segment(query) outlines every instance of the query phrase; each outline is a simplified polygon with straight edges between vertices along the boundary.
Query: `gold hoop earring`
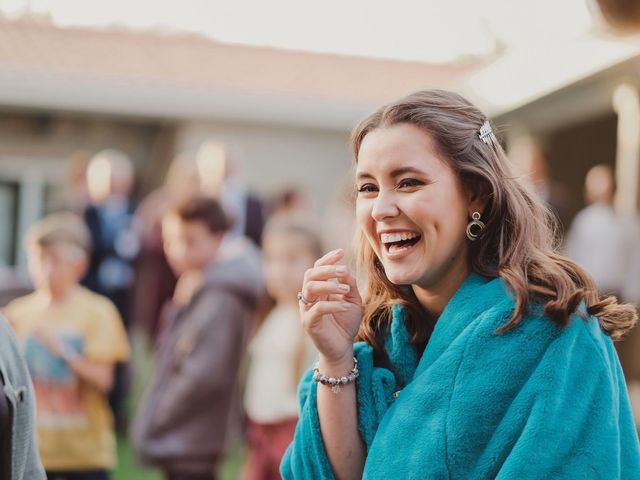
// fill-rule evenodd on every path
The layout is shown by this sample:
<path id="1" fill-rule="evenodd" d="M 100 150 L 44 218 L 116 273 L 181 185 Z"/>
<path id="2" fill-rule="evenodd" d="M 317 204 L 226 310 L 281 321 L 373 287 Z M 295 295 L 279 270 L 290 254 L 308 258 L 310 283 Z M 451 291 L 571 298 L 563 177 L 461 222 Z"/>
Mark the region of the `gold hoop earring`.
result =
<path id="1" fill-rule="evenodd" d="M 466 229 L 466 234 L 470 241 L 475 241 L 482 232 L 486 226 L 480 219 L 482 215 L 478 212 L 474 212 L 472 215 L 472 221 L 469 222 Z M 477 227 L 477 231 L 474 233 L 473 231 L 474 227 Z"/>

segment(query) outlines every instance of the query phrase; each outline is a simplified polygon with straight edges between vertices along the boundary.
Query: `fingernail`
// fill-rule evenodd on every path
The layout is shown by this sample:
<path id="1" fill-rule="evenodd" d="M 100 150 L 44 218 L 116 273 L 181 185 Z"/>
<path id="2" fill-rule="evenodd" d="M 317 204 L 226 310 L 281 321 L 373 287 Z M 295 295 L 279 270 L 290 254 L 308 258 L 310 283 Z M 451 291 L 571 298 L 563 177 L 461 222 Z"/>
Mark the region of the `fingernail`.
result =
<path id="1" fill-rule="evenodd" d="M 343 250 L 340 248 L 335 250 L 334 249 L 331 253 L 331 256 L 334 256 L 341 252 Z"/>
<path id="2" fill-rule="evenodd" d="M 340 274 L 343 274 L 347 272 L 347 267 L 343 265 L 341 265 L 336 267 L 336 272 Z"/>
<path id="3" fill-rule="evenodd" d="M 350 288 L 349 285 L 345 284 L 339 284 L 338 288 L 343 291 L 349 291 Z"/>

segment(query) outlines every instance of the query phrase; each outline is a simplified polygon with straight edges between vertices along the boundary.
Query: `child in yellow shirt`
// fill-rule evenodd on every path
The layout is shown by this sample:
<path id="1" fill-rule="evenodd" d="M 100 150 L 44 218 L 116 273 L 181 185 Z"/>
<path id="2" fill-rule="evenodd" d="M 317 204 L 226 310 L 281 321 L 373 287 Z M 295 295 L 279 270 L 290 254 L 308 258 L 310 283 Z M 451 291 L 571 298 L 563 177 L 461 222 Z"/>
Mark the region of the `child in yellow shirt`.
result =
<path id="1" fill-rule="evenodd" d="M 34 225 L 27 234 L 26 247 L 29 269 L 35 288 L 35 293 L 13 300 L 4 311 L 14 326 L 32 376 L 37 400 L 37 428 L 40 454 L 49 480 L 108 480 L 108 471 L 116 465 L 116 453 L 113 421 L 107 400 L 113 381 L 115 363 L 128 359 L 129 351 L 127 336 L 116 308 L 109 300 L 80 286 L 78 282 L 85 272 L 90 247 L 89 232 L 81 219 L 71 213 L 52 215 Z"/>

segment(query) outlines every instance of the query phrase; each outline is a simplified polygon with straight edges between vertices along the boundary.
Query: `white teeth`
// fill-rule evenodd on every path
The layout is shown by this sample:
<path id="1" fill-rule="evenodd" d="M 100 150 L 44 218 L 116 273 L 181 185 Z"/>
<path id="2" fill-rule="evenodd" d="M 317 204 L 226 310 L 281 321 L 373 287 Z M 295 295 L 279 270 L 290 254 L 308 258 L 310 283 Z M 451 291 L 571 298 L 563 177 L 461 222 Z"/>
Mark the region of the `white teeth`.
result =
<path id="1" fill-rule="evenodd" d="M 404 232 L 402 233 L 385 233 L 381 234 L 381 241 L 386 244 L 387 243 L 391 243 L 401 241 L 409 240 L 415 238 L 419 236 L 419 234 L 412 232 Z"/>

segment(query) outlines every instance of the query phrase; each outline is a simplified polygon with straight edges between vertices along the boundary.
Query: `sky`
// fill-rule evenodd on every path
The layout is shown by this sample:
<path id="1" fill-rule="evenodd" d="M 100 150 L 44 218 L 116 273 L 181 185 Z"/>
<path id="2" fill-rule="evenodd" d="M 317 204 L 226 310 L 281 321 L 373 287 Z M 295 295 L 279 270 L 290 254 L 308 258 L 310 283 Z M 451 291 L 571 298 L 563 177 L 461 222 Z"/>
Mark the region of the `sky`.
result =
<path id="1" fill-rule="evenodd" d="M 137 29 L 166 29 L 200 33 L 223 42 L 298 50 L 438 63 L 445 63 L 475 56 L 491 56 L 503 45 L 524 48 L 552 40 L 567 40 L 583 35 L 592 24 L 586 0 L 538 0 L 534 2 L 521 0 L 324 0 L 320 2 L 304 0 L 107 0 L 0 0 L 0 12 L 13 17 L 29 12 L 48 16 L 57 24 L 65 26 L 124 26 Z"/>

